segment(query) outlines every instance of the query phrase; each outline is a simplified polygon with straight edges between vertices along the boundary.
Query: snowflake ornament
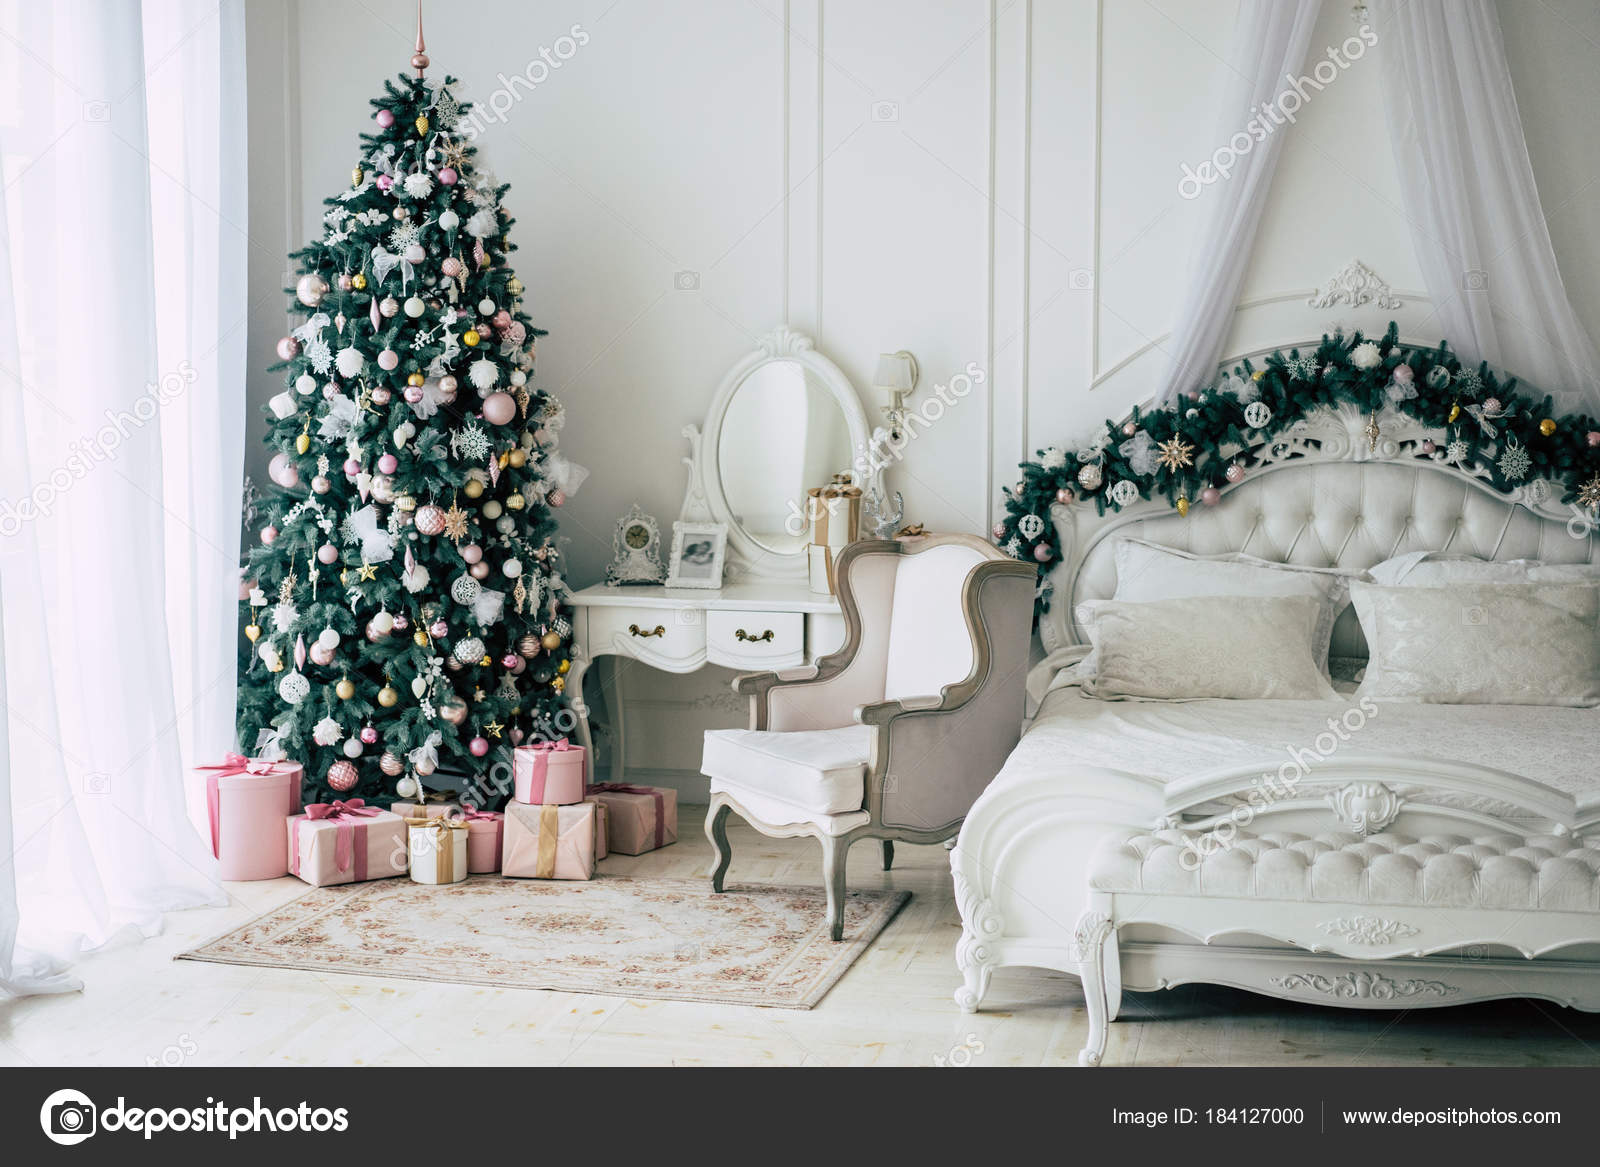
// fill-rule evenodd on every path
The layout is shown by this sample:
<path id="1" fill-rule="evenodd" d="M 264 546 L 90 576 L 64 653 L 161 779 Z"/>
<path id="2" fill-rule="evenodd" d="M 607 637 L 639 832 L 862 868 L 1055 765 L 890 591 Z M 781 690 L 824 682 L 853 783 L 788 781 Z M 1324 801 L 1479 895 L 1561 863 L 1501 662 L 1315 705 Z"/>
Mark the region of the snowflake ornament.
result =
<path id="1" fill-rule="evenodd" d="M 479 462 L 485 459 L 490 451 L 490 440 L 485 431 L 475 422 L 469 422 L 466 426 L 452 432 L 451 441 L 451 451 L 453 456 L 471 462 Z"/>
<path id="2" fill-rule="evenodd" d="M 1066 463 L 1066 452 L 1057 447 L 1051 446 L 1042 451 L 1040 459 L 1040 465 L 1047 470 L 1062 469 Z"/>
<path id="3" fill-rule="evenodd" d="M 1483 388 L 1483 382 L 1479 373 L 1473 370 L 1463 369 L 1456 374 L 1455 382 L 1458 389 L 1462 394 L 1470 396 L 1475 394 Z"/>
<path id="4" fill-rule="evenodd" d="M 315 373 L 322 375 L 328 374 L 333 364 L 333 353 L 328 343 L 319 336 L 306 346 L 305 354 Z"/>
<path id="5" fill-rule="evenodd" d="M 441 87 L 436 93 L 431 107 L 432 119 L 439 130 L 452 130 L 458 125 L 460 116 L 460 104 L 448 89 Z"/>
<path id="6" fill-rule="evenodd" d="M 1578 504 L 1593 511 L 1600 512 L 1600 473 L 1579 488 L 1577 498 Z"/>
<path id="7" fill-rule="evenodd" d="M 1174 473 L 1183 468 L 1192 465 L 1195 447 L 1178 435 L 1158 445 L 1160 466 Z"/>
<path id="8" fill-rule="evenodd" d="M 1315 382 L 1318 376 L 1319 368 L 1318 363 L 1314 357 L 1294 357 L 1286 362 L 1286 369 L 1295 380 L 1306 382 Z"/>
<path id="9" fill-rule="evenodd" d="M 1470 459 L 1470 446 L 1466 441 L 1458 439 L 1449 443 L 1445 451 L 1445 458 L 1447 462 L 1462 465 L 1466 464 Z"/>
<path id="10" fill-rule="evenodd" d="M 408 220 L 397 225 L 388 235 L 388 246 L 394 253 L 403 253 L 409 246 L 420 242 L 421 230 L 421 224 Z"/>
<path id="11" fill-rule="evenodd" d="M 1532 460 L 1525 447 L 1517 443 L 1514 438 L 1508 438 L 1508 442 L 1498 462 L 1499 469 L 1507 480 L 1517 481 L 1526 477 L 1531 469 Z"/>

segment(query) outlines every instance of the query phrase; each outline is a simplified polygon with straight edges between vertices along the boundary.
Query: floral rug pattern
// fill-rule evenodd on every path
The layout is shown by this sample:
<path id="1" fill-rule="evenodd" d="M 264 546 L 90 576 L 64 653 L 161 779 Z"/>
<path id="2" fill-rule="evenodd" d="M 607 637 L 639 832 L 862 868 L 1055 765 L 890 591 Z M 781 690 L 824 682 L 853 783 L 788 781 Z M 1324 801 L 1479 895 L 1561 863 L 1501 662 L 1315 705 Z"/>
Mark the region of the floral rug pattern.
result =
<path id="1" fill-rule="evenodd" d="M 516 880 L 490 875 L 443 887 L 390 879 L 310 890 L 308 894 L 177 958 L 204 961 L 528 989 L 804 1009 L 815 1006 L 911 897 L 909 892 L 855 891 L 847 897 L 844 940 L 834 943 L 827 934 L 825 893 L 819 888 L 746 885 L 714 895 L 705 879 L 633 879 L 600 877 L 590 882 Z"/>

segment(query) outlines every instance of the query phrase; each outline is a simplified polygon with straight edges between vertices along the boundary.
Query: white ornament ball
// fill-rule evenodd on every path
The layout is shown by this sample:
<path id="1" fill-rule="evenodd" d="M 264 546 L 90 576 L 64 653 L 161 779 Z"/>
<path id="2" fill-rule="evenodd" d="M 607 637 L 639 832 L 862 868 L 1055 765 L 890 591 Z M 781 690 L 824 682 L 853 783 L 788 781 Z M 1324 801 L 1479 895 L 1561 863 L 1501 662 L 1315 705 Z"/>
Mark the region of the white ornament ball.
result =
<path id="1" fill-rule="evenodd" d="M 279 683 L 278 690 L 280 698 L 290 705 L 297 705 L 309 695 L 311 690 L 310 682 L 299 671 L 293 671 L 284 676 Z"/>
<path id="2" fill-rule="evenodd" d="M 1130 480 L 1122 479 L 1113 484 L 1110 492 L 1112 500 L 1119 506 L 1129 506 L 1140 498 L 1137 485 Z"/>
<path id="3" fill-rule="evenodd" d="M 422 263 L 426 257 L 426 252 L 420 243 L 413 243 L 406 248 L 403 254 L 405 260 L 413 264 Z"/>
<path id="4" fill-rule="evenodd" d="M 496 530 L 503 534 L 512 534 L 516 528 L 516 522 L 510 515 L 503 515 L 495 522 Z"/>
<path id="5" fill-rule="evenodd" d="M 364 366 L 364 359 L 359 351 L 353 347 L 347 346 L 339 351 L 335 358 L 335 364 L 340 374 L 347 379 L 355 378 L 360 374 Z"/>
<path id="6" fill-rule="evenodd" d="M 416 318 L 421 316 L 425 310 L 425 303 L 420 297 L 412 296 L 405 301 L 404 310 L 407 316 L 411 318 Z"/>
<path id="7" fill-rule="evenodd" d="M 345 740 L 342 748 L 344 753 L 347 757 L 352 759 L 360 757 L 363 751 L 362 745 L 358 737 L 352 736 Z"/>
<path id="8" fill-rule="evenodd" d="M 470 605 L 475 601 L 481 590 L 480 586 L 477 581 L 468 575 L 463 575 L 456 578 L 451 585 L 451 595 L 456 602 L 465 605 Z"/>
<path id="9" fill-rule="evenodd" d="M 477 309 L 480 314 L 486 316 L 492 316 L 496 309 L 496 305 L 492 299 L 485 297 L 478 302 Z"/>
<path id="10" fill-rule="evenodd" d="M 296 295 L 298 300 L 307 307 L 318 307 L 329 289 L 327 284 L 318 276 L 314 274 L 307 274 L 300 277 L 296 286 Z"/>
<path id="11" fill-rule="evenodd" d="M 1103 481 L 1103 472 L 1101 466 L 1096 463 L 1087 463 L 1079 467 L 1077 475 L 1077 480 L 1082 487 L 1090 491 L 1098 489 Z"/>
<path id="12" fill-rule="evenodd" d="M 420 787 L 415 778 L 408 775 L 397 780 L 395 787 L 396 794 L 402 799 L 412 799 L 421 793 Z"/>
<path id="13" fill-rule="evenodd" d="M 481 660 L 485 653 L 485 646 L 483 641 L 476 637 L 468 637 L 456 642 L 452 654 L 457 661 L 464 665 L 474 664 Z"/>
<path id="14" fill-rule="evenodd" d="M 303 373 L 296 379 L 295 388 L 299 395 L 306 396 L 313 394 L 317 388 L 317 382 L 315 377 L 309 373 Z"/>
<path id="15" fill-rule="evenodd" d="M 1269 425 L 1273 417 L 1273 411 L 1263 402 L 1258 400 L 1249 403 L 1244 410 L 1244 417 L 1247 424 L 1253 428 L 1261 429 Z"/>
<path id="16" fill-rule="evenodd" d="M 331 651 L 337 648 L 341 640 L 340 634 L 333 628 L 327 627 L 318 635 L 317 642 L 326 650 Z"/>
<path id="17" fill-rule="evenodd" d="M 502 567 L 502 572 L 507 578 L 514 579 L 518 578 L 522 573 L 522 566 L 519 560 L 512 558 L 505 561 Z"/>
<path id="18" fill-rule="evenodd" d="M 514 386 L 524 386 L 527 381 L 527 376 L 524 371 L 517 369 L 512 372 L 509 377 L 510 383 Z"/>
<path id="19" fill-rule="evenodd" d="M 393 615 L 385 610 L 381 611 L 373 616 L 370 622 L 371 626 L 382 635 L 387 635 L 393 631 L 395 622 Z"/>
<path id="20" fill-rule="evenodd" d="M 439 215 L 438 220 L 438 226 L 443 230 L 447 232 L 455 231 L 458 227 L 460 222 L 459 217 L 454 211 L 446 210 Z"/>
<path id="21" fill-rule="evenodd" d="M 498 500 L 490 499 L 483 504 L 482 509 L 482 513 L 485 518 L 492 520 L 498 518 L 503 512 L 502 504 Z"/>

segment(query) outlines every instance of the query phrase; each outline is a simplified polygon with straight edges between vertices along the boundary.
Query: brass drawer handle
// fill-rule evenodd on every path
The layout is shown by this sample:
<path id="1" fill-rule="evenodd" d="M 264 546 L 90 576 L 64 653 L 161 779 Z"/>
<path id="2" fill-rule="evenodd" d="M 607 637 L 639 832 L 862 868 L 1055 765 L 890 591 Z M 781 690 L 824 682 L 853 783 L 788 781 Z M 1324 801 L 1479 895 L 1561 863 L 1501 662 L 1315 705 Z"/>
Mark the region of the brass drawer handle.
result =
<path id="1" fill-rule="evenodd" d="M 642 629 L 636 624 L 631 624 L 629 630 L 632 635 L 636 637 L 646 638 L 653 637 L 664 637 L 665 631 L 664 626 L 658 624 L 653 630 L 646 630 Z"/>
<path id="2" fill-rule="evenodd" d="M 761 642 L 771 642 L 774 638 L 774 631 L 770 629 L 763 631 L 760 635 L 752 634 L 741 628 L 736 631 L 736 638 L 741 641 L 747 641 L 752 643 Z"/>

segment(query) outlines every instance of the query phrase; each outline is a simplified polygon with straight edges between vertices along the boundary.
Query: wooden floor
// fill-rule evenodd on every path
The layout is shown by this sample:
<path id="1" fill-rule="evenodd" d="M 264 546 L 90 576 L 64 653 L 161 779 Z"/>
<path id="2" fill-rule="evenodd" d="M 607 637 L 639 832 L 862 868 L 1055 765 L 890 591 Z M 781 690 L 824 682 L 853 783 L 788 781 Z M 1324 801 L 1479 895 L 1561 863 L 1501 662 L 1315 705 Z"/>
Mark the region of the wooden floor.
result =
<path id="1" fill-rule="evenodd" d="M 1007 1066 L 1074 1065 L 1087 1025 L 1076 979 L 1033 969 L 997 972 L 984 1013 L 967 1016 L 955 1009 L 953 951 L 960 932 L 945 849 L 900 845 L 894 872 L 881 873 L 876 845 L 861 844 L 851 854 L 851 886 L 909 888 L 914 899 L 817 1008 L 809 1012 L 474 987 L 182 962 L 170 957 L 304 891 L 298 880 L 234 885 L 230 908 L 171 915 L 165 933 L 139 945 L 97 955 L 79 963 L 84 993 L 0 1002 L 0 1065 L 100 1064 L 235 1065 L 936 1065 Z M 1152 1065 L 1600 1065 L 1600 1018 L 1540 1003 L 1514 1002 L 1395 1014 L 1318 1009 L 1207 987 L 1128 997 L 1123 1019 L 1112 1026 L 1106 1063 Z M 803 883 L 820 878 L 813 841 L 763 839 L 731 819 L 734 860 L 729 882 Z M 708 868 L 709 849 L 698 827 L 704 811 L 685 806 L 681 843 L 648 856 L 609 858 L 602 870 L 635 877 L 700 875 Z"/>

